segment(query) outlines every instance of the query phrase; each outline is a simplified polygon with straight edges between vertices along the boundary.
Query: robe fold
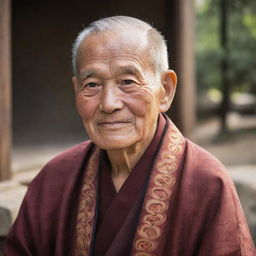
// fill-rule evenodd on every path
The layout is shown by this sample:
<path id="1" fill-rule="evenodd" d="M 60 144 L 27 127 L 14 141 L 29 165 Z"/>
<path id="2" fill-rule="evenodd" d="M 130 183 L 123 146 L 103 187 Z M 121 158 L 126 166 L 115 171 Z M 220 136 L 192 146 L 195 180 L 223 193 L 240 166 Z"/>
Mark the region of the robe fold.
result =
<path id="1" fill-rule="evenodd" d="M 164 118 L 161 118 L 155 135 L 149 147 L 138 162 L 118 193 L 115 192 L 115 189 L 112 181 L 111 174 L 110 164 L 107 163 L 106 153 L 103 153 L 101 159 L 101 163 L 99 167 L 101 174 L 100 183 L 99 214 L 97 222 L 97 230 L 95 238 L 94 249 L 93 255 L 111 255 L 111 244 L 114 249 L 117 243 L 114 242 L 114 238 L 118 238 L 118 234 L 122 229 L 122 228 L 126 230 L 126 239 L 121 239 L 118 243 L 118 252 L 120 253 L 115 255 L 129 256 L 133 236 L 136 229 L 136 224 L 138 220 L 139 210 L 142 200 L 148 177 L 150 176 L 151 166 L 154 161 L 154 157 L 157 153 L 157 148 L 158 148 L 166 126 L 166 122 Z M 123 221 L 128 220 L 125 226 Z M 129 213 L 134 211 L 138 213 L 133 213 L 129 215 Z M 145 165 L 146 161 L 150 164 Z M 132 229 L 129 227 L 134 226 Z M 126 225 L 129 228 L 125 228 Z"/>
<path id="2" fill-rule="evenodd" d="M 233 184 L 230 178 L 226 173 L 222 164 L 206 151 L 184 138 L 168 118 L 160 115 L 156 133 L 150 145 L 130 174 L 120 191 L 116 193 L 111 179 L 110 166 L 106 153 L 98 148 L 92 142 L 87 141 L 68 150 L 55 158 L 48 163 L 30 185 L 21 207 L 19 214 L 9 234 L 4 247 L 5 256 L 30 255 L 49 256 L 53 255 L 60 256 L 64 255 L 81 256 L 141 256 L 255 256 L 256 252 Z"/>

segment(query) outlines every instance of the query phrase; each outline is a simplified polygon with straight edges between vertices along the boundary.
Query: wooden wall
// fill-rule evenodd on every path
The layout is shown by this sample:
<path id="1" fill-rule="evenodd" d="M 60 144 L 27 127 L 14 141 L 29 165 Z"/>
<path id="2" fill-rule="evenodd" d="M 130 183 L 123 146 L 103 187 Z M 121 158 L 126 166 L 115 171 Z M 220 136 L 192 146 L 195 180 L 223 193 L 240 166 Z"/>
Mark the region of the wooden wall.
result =
<path id="1" fill-rule="evenodd" d="M 11 176 L 10 166 L 11 152 L 11 57 L 10 30 L 11 32 L 10 15 L 11 9 L 10 4 L 10 0 L 0 0 L 0 181 L 2 180 L 9 179 Z"/>
<path id="2" fill-rule="evenodd" d="M 14 146 L 53 143 L 62 143 L 66 141 L 78 141 L 86 137 L 74 105 L 74 95 L 71 80 L 72 75 L 71 68 L 71 46 L 78 32 L 89 23 L 101 17 L 116 15 L 128 15 L 137 17 L 149 22 L 165 34 L 168 41 L 171 68 L 178 73 L 178 88 L 176 97 L 171 109 L 168 113 L 182 131 L 188 136 L 193 126 L 195 113 L 194 100 L 194 70 L 193 47 L 193 14 L 192 1 L 180 0 L 148 0 L 139 1 L 135 0 L 125 1 L 116 0 L 70 1 L 37 1 L 31 0 L 13 1 L 12 8 L 8 7 L 10 0 L 0 0 L 0 18 L 5 20 L 0 25 L 6 27 L 0 29 L 1 41 L 6 50 L 0 51 L 5 56 L 0 58 L 0 87 L 4 94 L 0 94 L 5 99 L 0 102 L 5 107 L 1 107 L 1 118 L 0 129 L 5 130 L 1 134 L 0 151 L 1 166 L 5 160 L 5 165 L 9 166 L 9 161 L 11 138 L 10 92 L 11 87 L 10 76 L 10 65 L 11 59 L 9 51 L 10 45 L 9 15 L 10 10 L 12 14 L 12 75 L 13 91 L 12 96 L 13 100 L 12 107 Z M 2 166 L 0 172 L 4 172 Z"/>

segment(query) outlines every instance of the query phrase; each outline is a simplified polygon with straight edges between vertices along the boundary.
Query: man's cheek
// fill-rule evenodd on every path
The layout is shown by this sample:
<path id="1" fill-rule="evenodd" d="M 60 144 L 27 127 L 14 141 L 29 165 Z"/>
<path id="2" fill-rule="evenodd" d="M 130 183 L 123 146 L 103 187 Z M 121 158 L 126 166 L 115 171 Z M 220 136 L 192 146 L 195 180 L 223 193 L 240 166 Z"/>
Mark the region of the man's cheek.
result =
<path id="1" fill-rule="evenodd" d="M 144 116 L 147 114 L 151 107 L 152 101 L 153 100 L 151 95 L 146 92 L 139 92 L 133 94 L 132 97 L 128 97 L 126 100 L 126 103 L 130 110 L 137 116 L 143 117 Z"/>
<path id="2" fill-rule="evenodd" d="M 77 105 L 77 110 L 82 119 L 87 120 L 91 118 L 92 116 L 93 111 L 94 113 L 92 106 L 89 104 L 84 103 L 86 102 L 82 102 L 78 101 L 76 105 Z"/>

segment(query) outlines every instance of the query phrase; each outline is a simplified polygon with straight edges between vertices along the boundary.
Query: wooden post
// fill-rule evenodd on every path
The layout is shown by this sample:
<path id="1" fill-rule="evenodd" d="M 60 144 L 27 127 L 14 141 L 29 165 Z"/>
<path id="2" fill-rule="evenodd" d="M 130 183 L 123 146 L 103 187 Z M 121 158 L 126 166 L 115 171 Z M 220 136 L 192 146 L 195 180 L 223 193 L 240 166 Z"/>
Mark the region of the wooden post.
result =
<path id="1" fill-rule="evenodd" d="M 11 8 L 11 0 L 0 0 L 0 181 L 2 181 L 11 178 L 11 171 L 10 167 L 11 159 L 11 46 L 10 48 L 11 40 L 11 22 L 10 18 Z"/>
<path id="2" fill-rule="evenodd" d="M 221 0 L 220 3 L 219 7 L 220 17 L 220 45 L 224 54 L 222 57 L 220 65 L 221 77 L 221 84 L 222 96 L 222 101 L 220 105 L 220 114 L 219 112 L 221 123 L 221 130 L 222 132 L 226 132 L 228 128 L 227 123 L 227 116 L 229 111 L 230 105 L 230 80 L 228 75 L 229 65 L 229 46 L 228 48 L 229 41 L 228 32 L 229 10 L 229 1 L 227 0 Z"/>
<path id="3" fill-rule="evenodd" d="M 168 114 L 174 121 L 185 136 L 189 136 L 195 123 L 196 115 L 195 67 L 194 60 L 194 14 L 193 1 L 187 0 L 166 0 L 166 27 L 165 32 L 167 36 L 170 60 L 170 66 L 177 73 L 178 79 L 178 85 L 176 95 L 172 106 Z"/>

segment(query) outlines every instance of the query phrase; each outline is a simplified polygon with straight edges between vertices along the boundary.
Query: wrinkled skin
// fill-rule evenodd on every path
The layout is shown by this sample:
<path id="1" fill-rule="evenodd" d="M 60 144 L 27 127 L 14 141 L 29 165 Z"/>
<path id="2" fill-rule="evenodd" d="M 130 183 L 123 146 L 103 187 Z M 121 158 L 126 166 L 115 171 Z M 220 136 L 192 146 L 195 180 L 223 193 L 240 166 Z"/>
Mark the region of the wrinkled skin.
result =
<path id="1" fill-rule="evenodd" d="M 174 94 L 176 82 L 176 77 L 174 71 L 167 71 L 162 76 L 156 75 L 148 59 L 147 51 L 148 47 L 145 37 L 140 31 L 125 31 L 117 33 L 113 32 L 96 34 L 92 34 L 81 43 L 78 54 L 78 77 L 73 77 L 73 81 L 76 93 L 76 100 L 77 108 L 87 132 L 92 141 L 102 149 L 106 149 L 111 160 L 113 169 L 131 169 L 150 143 L 154 135 L 156 128 L 158 116 L 160 112 L 165 112 L 169 107 Z"/>

